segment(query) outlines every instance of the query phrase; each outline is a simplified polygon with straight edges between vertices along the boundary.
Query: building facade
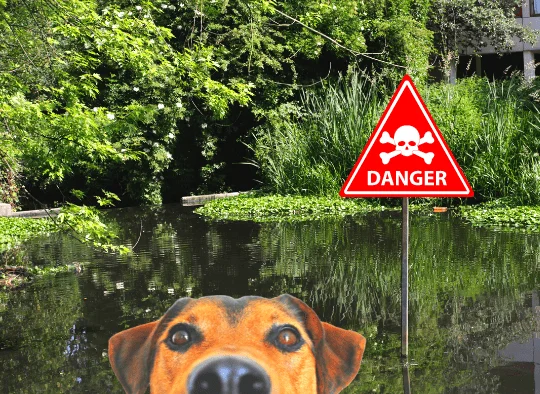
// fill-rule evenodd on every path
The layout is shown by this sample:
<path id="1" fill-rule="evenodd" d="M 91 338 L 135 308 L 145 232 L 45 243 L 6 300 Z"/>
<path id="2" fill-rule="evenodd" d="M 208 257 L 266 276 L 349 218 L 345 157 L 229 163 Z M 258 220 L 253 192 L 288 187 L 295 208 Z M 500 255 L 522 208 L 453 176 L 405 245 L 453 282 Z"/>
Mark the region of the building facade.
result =
<path id="1" fill-rule="evenodd" d="M 500 77 L 517 70 L 522 71 L 527 79 L 531 79 L 536 76 L 540 76 L 540 67 L 536 66 L 540 64 L 540 36 L 534 44 L 527 43 L 520 40 L 516 39 L 513 47 L 506 53 L 501 56 L 492 46 L 487 46 L 476 53 L 481 56 L 474 56 L 471 50 L 463 50 L 458 64 L 451 72 L 451 80 L 457 77 L 462 77 L 474 74 L 491 77 Z M 530 27 L 540 33 L 540 0 L 525 0 L 522 8 L 517 10 L 516 15 L 516 23 Z"/>

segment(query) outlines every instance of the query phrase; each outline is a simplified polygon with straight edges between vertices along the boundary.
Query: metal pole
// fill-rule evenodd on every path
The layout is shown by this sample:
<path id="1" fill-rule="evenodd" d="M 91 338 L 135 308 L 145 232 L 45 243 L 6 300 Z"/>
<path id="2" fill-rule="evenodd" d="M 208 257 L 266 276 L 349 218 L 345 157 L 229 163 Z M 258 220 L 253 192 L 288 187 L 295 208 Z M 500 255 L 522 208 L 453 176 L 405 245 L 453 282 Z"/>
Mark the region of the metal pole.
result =
<path id="1" fill-rule="evenodd" d="M 408 358 L 408 258 L 409 236 L 409 198 L 404 196 L 402 203 L 402 285 L 401 283 L 402 289 L 401 303 L 402 311 L 402 347 L 401 354 L 403 358 Z"/>
<path id="2" fill-rule="evenodd" d="M 409 366 L 406 362 L 402 367 L 403 379 L 403 390 L 404 394 L 411 394 L 410 376 L 409 373 Z"/>

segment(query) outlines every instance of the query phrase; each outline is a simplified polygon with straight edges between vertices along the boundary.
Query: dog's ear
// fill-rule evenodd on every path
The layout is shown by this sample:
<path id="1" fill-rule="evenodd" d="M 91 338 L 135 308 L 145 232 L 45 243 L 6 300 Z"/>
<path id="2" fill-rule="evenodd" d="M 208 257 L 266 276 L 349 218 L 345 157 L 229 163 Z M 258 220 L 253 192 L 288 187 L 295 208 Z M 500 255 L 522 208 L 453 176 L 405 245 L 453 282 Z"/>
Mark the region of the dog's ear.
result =
<path id="1" fill-rule="evenodd" d="M 108 348 L 109 358 L 113 371 L 125 390 L 129 394 L 141 394 L 145 393 L 149 385 L 149 376 L 151 367 L 149 358 L 154 347 L 153 340 L 154 333 L 159 321 L 155 321 L 128 329 L 116 334 L 110 338 Z"/>
<path id="2" fill-rule="evenodd" d="M 356 332 L 339 328 L 327 323 L 323 323 L 312 309 L 302 301 L 292 296 L 285 294 L 275 299 L 284 304 L 297 315 L 304 325 L 314 345 L 316 361 L 317 381 L 317 394 L 333 394 L 338 393 L 350 384 L 356 376 L 359 370 L 366 343 L 366 339 L 360 334 Z"/>
<path id="3" fill-rule="evenodd" d="M 366 344 L 366 339 L 360 334 L 356 332 L 339 328 L 324 322 L 322 324 L 325 333 L 323 343 L 317 356 L 317 362 L 318 380 L 320 376 L 322 387 L 318 387 L 319 393 L 338 393 L 350 384 L 354 379 L 359 371 Z M 319 367 L 324 371 L 319 374 Z"/>

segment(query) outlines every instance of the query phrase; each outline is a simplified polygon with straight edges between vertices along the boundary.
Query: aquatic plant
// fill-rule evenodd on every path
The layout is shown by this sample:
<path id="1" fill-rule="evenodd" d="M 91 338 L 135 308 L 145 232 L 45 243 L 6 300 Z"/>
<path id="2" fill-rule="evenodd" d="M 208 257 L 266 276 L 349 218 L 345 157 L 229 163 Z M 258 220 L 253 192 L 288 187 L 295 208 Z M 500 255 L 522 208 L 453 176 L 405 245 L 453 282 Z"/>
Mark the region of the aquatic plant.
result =
<path id="1" fill-rule="evenodd" d="M 317 218 L 334 216 L 339 217 L 358 213 L 386 209 L 381 205 L 371 205 L 365 200 L 346 200 L 339 197 L 305 196 L 289 196 L 244 194 L 236 197 L 214 200 L 195 210 L 195 212 L 212 219 L 247 220 L 252 220 L 257 222 L 276 221 L 293 221 L 312 220 Z"/>
<path id="2" fill-rule="evenodd" d="M 47 219 L 8 218 L 4 217 L 0 217 L 0 251 L 2 251 L 13 247 L 25 240 L 38 235 L 50 233 L 55 229 L 54 221 Z"/>

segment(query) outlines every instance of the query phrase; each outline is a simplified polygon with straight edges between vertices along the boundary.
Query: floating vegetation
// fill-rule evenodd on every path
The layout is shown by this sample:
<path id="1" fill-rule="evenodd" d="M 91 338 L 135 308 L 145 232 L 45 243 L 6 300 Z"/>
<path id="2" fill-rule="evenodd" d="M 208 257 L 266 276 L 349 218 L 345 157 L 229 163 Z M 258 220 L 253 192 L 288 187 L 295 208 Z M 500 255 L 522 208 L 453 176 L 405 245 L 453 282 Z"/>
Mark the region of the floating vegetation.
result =
<path id="1" fill-rule="evenodd" d="M 475 226 L 488 227 L 495 227 L 503 229 L 517 229 L 535 232 L 540 231 L 540 206 L 525 206 L 509 207 L 497 202 L 493 202 L 474 206 L 460 206 L 460 213 L 463 218 Z"/>
<path id="2" fill-rule="evenodd" d="M 55 224 L 52 220 L 46 219 L 13 218 L 12 218 L 0 217 L 0 251 L 9 249 L 30 238 L 55 231 Z"/>
<path id="3" fill-rule="evenodd" d="M 249 220 L 258 222 L 279 221 L 298 221 L 311 220 L 326 217 L 342 217 L 348 215 L 373 211 L 380 211 L 398 208 L 389 208 L 382 205 L 374 205 L 363 199 L 343 199 L 339 197 L 295 196 L 264 195 L 259 197 L 250 193 L 236 197 L 214 200 L 195 210 L 196 213 L 203 215 L 212 219 Z"/>

